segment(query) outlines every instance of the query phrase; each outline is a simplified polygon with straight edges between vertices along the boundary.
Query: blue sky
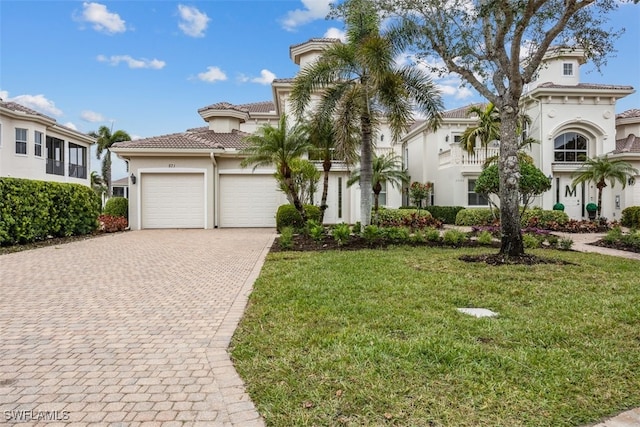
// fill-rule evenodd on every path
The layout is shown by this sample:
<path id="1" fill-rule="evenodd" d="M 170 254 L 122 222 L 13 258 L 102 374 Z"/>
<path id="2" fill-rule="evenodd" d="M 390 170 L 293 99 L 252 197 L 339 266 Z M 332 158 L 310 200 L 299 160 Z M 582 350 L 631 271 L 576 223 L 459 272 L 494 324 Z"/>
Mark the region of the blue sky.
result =
<path id="1" fill-rule="evenodd" d="M 102 125 L 125 130 L 134 138 L 181 132 L 188 128 L 205 125 L 197 113 L 198 108 L 225 100 L 235 104 L 272 100 L 271 79 L 295 76 L 298 67 L 289 59 L 289 46 L 316 37 L 339 37 L 343 29 L 342 22 L 326 20 L 329 0 L 252 0 L 175 2 L 171 1 L 48 1 L 0 0 L 0 97 L 21 103 L 53 117 L 60 123 L 84 132 L 95 130 Z M 612 17 L 611 26 L 626 28 L 626 32 L 616 43 L 617 49 L 600 75 L 588 64 L 582 67 L 582 82 L 630 85 L 640 91 L 640 6 L 623 4 Z M 446 78 L 438 81 L 443 91 L 446 109 L 456 108 L 480 100 L 471 90 L 458 88 L 459 82 L 456 78 Z M 640 93 L 636 92 L 618 103 L 616 112 L 640 107 Z M 113 179 L 125 176 L 123 163 L 114 162 Z M 99 161 L 92 158 L 92 170 L 99 170 Z"/>

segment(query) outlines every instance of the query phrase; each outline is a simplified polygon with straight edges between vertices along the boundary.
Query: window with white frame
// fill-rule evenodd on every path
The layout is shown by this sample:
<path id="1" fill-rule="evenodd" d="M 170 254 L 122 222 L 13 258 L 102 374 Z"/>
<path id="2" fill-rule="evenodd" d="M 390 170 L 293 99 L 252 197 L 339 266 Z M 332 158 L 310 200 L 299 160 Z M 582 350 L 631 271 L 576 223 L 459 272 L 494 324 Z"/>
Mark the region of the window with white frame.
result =
<path id="1" fill-rule="evenodd" d="M 576 132 L 568 132 L 558 136 L 554 140 L 554 162 L 583 162 L 587 160 L 588 141 L 586 137 Z"/>
<path id="2" fill-rule="evenodd" d="M 35 130 L 34 137 L 34 155 L 38 157 L 42 157 L 43 134 L 42 132 L 36 131 Z"/>
<path id="3" fill-rule="evenodd" d="M 573 76 L 573 64 L 571 63 L 564 63 L 563 66 L 563 75 L 566 76 Z"/>
<path id="4" fill-rule="evenodd" d="M 476 179 L 468 179 L 468 206 L 488 206 L 488 201 L 486 197 L 482 195 L 475 192 Z"/>
<path id="5" fill-rule="evenodd" d="M 85 147 L 71 143 L 69 143 L 69 177 L 83 178 L 83 179 L 87 177 L 86 162 L 86 147 Z"/>
<path id="6" fill-rule="evenodd" d="M 15 146 L 15 150 L 16 154 L 27 154 L 27 129 L 19 128 L 15 128 L 16 132 L 15 133 L 16 137 Z"/>
<path id="7" fill-rule="evenodd" d="M 386 206 L 387 184 L 388 183 L 384 182 L 382 183 L 381 184 L 381 190 L 378 196 L 378 202 L 379 206 Z M 375 203 L 375 193 L 372 192 L 372 204 Z"/>
<path id="8" fill-rule="evenodd" d="M 46 173 L 64 176 L 64 141 L 60 139 L 48 136 L 46 138 L 46 152 L 47 158 L 46 169 Z"/>

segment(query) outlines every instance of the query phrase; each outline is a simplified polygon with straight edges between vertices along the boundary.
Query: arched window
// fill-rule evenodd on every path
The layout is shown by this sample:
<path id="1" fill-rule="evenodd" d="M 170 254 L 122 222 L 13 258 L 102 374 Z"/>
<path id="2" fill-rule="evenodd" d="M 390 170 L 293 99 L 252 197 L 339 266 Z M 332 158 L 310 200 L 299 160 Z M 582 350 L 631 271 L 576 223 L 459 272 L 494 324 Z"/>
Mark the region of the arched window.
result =
<path id="1" fill-rule="evenodd" d="M 587 158 L 588 141 L 586 137 L 576 132 L 567 132 L 555 138 L 554 143 L 554 162 L 584 162 Z"/>

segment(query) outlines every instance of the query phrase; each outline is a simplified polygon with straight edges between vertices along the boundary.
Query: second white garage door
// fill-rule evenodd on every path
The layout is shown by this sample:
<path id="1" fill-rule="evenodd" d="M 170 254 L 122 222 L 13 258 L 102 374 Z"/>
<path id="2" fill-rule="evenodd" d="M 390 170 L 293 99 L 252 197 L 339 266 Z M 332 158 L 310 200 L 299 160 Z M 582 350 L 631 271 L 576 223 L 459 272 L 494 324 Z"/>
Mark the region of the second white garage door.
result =
<path id="1" fill-rule="evenodd" d="M 204 173 L 186 173 L 182 174 L 172 173 L 146 173 L 141 175 L 141 189 L 142 228 L 205 228 L 205 208 Z"/>
<path id="2" fill-rule="evenodd" d="M 220 175 L 220 227 L 276 227 L 275 214 L 280 205 L 286 203 L 286 199 L 283 193 L 277 190 L 276 182 L 272 175 Z"/>

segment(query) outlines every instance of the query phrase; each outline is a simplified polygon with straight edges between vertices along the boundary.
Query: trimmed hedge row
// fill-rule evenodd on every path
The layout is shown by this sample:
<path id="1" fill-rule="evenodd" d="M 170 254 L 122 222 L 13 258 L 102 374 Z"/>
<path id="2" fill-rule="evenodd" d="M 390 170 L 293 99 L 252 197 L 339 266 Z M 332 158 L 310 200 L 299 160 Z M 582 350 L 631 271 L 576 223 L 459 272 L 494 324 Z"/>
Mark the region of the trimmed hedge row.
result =
<path id="1" fill-rule="evenodd" d="M 277 231 L 280 232 L 285 227 L 292 227 L 297 231 L 304 229 L 305 225 L 300 214 L 292 204 L 286 204 L 279 207 L 276 214 L 276 223 Z M 320 220 L 320 208 L 314 205 L 304 205 L 304 208 L 307 215 L 307 220 L 313 220 L 319 222 Z"/>
<path id="2" fill-rule="evenodd" d="M 425 209 L 430 212 L 433 217 L 441 221 L 446 224 L 455 224 L 457 213 L 466 208 L 459 206 L 427 206 Z"/>
<path id="3" fill-rule="evenodd" d="M 627 227 L 634 228 L 640 228 L 640 206 L 633 206 L 625 208 L 622 212 L 621 221 L 622 225 Z"/>
<path id="4" fill-rule="evenodd" d="M 0 178 L 0 245 L 6 246 L 18 243 L 22 244 L 44 239 L 50 236 L 59 237 L 92 233 L 98 226 L 97 218 L 100 212 L 100 199 L 91 188 L 78 184 L 50 182 L 15 178 Z"/>
<path id="5" fill-rule="evenodd" d="M 521 216 L 521 225 L 524 227 L 535 227 L 546 228 L 551 224 L 563 225 L 567 223 L 569 219 L 568 215 L 564 212 L 559 210 L 544 210 L 538 207 L 534 207 L 524 212 Z M 471 208 L 459 211 L 456 217 L 455 224 L 462 226 L 484 226 L 493 224 L 496 220 L 490 208 Z M 499 212 L 495 214 L 499 216 Z"/>

